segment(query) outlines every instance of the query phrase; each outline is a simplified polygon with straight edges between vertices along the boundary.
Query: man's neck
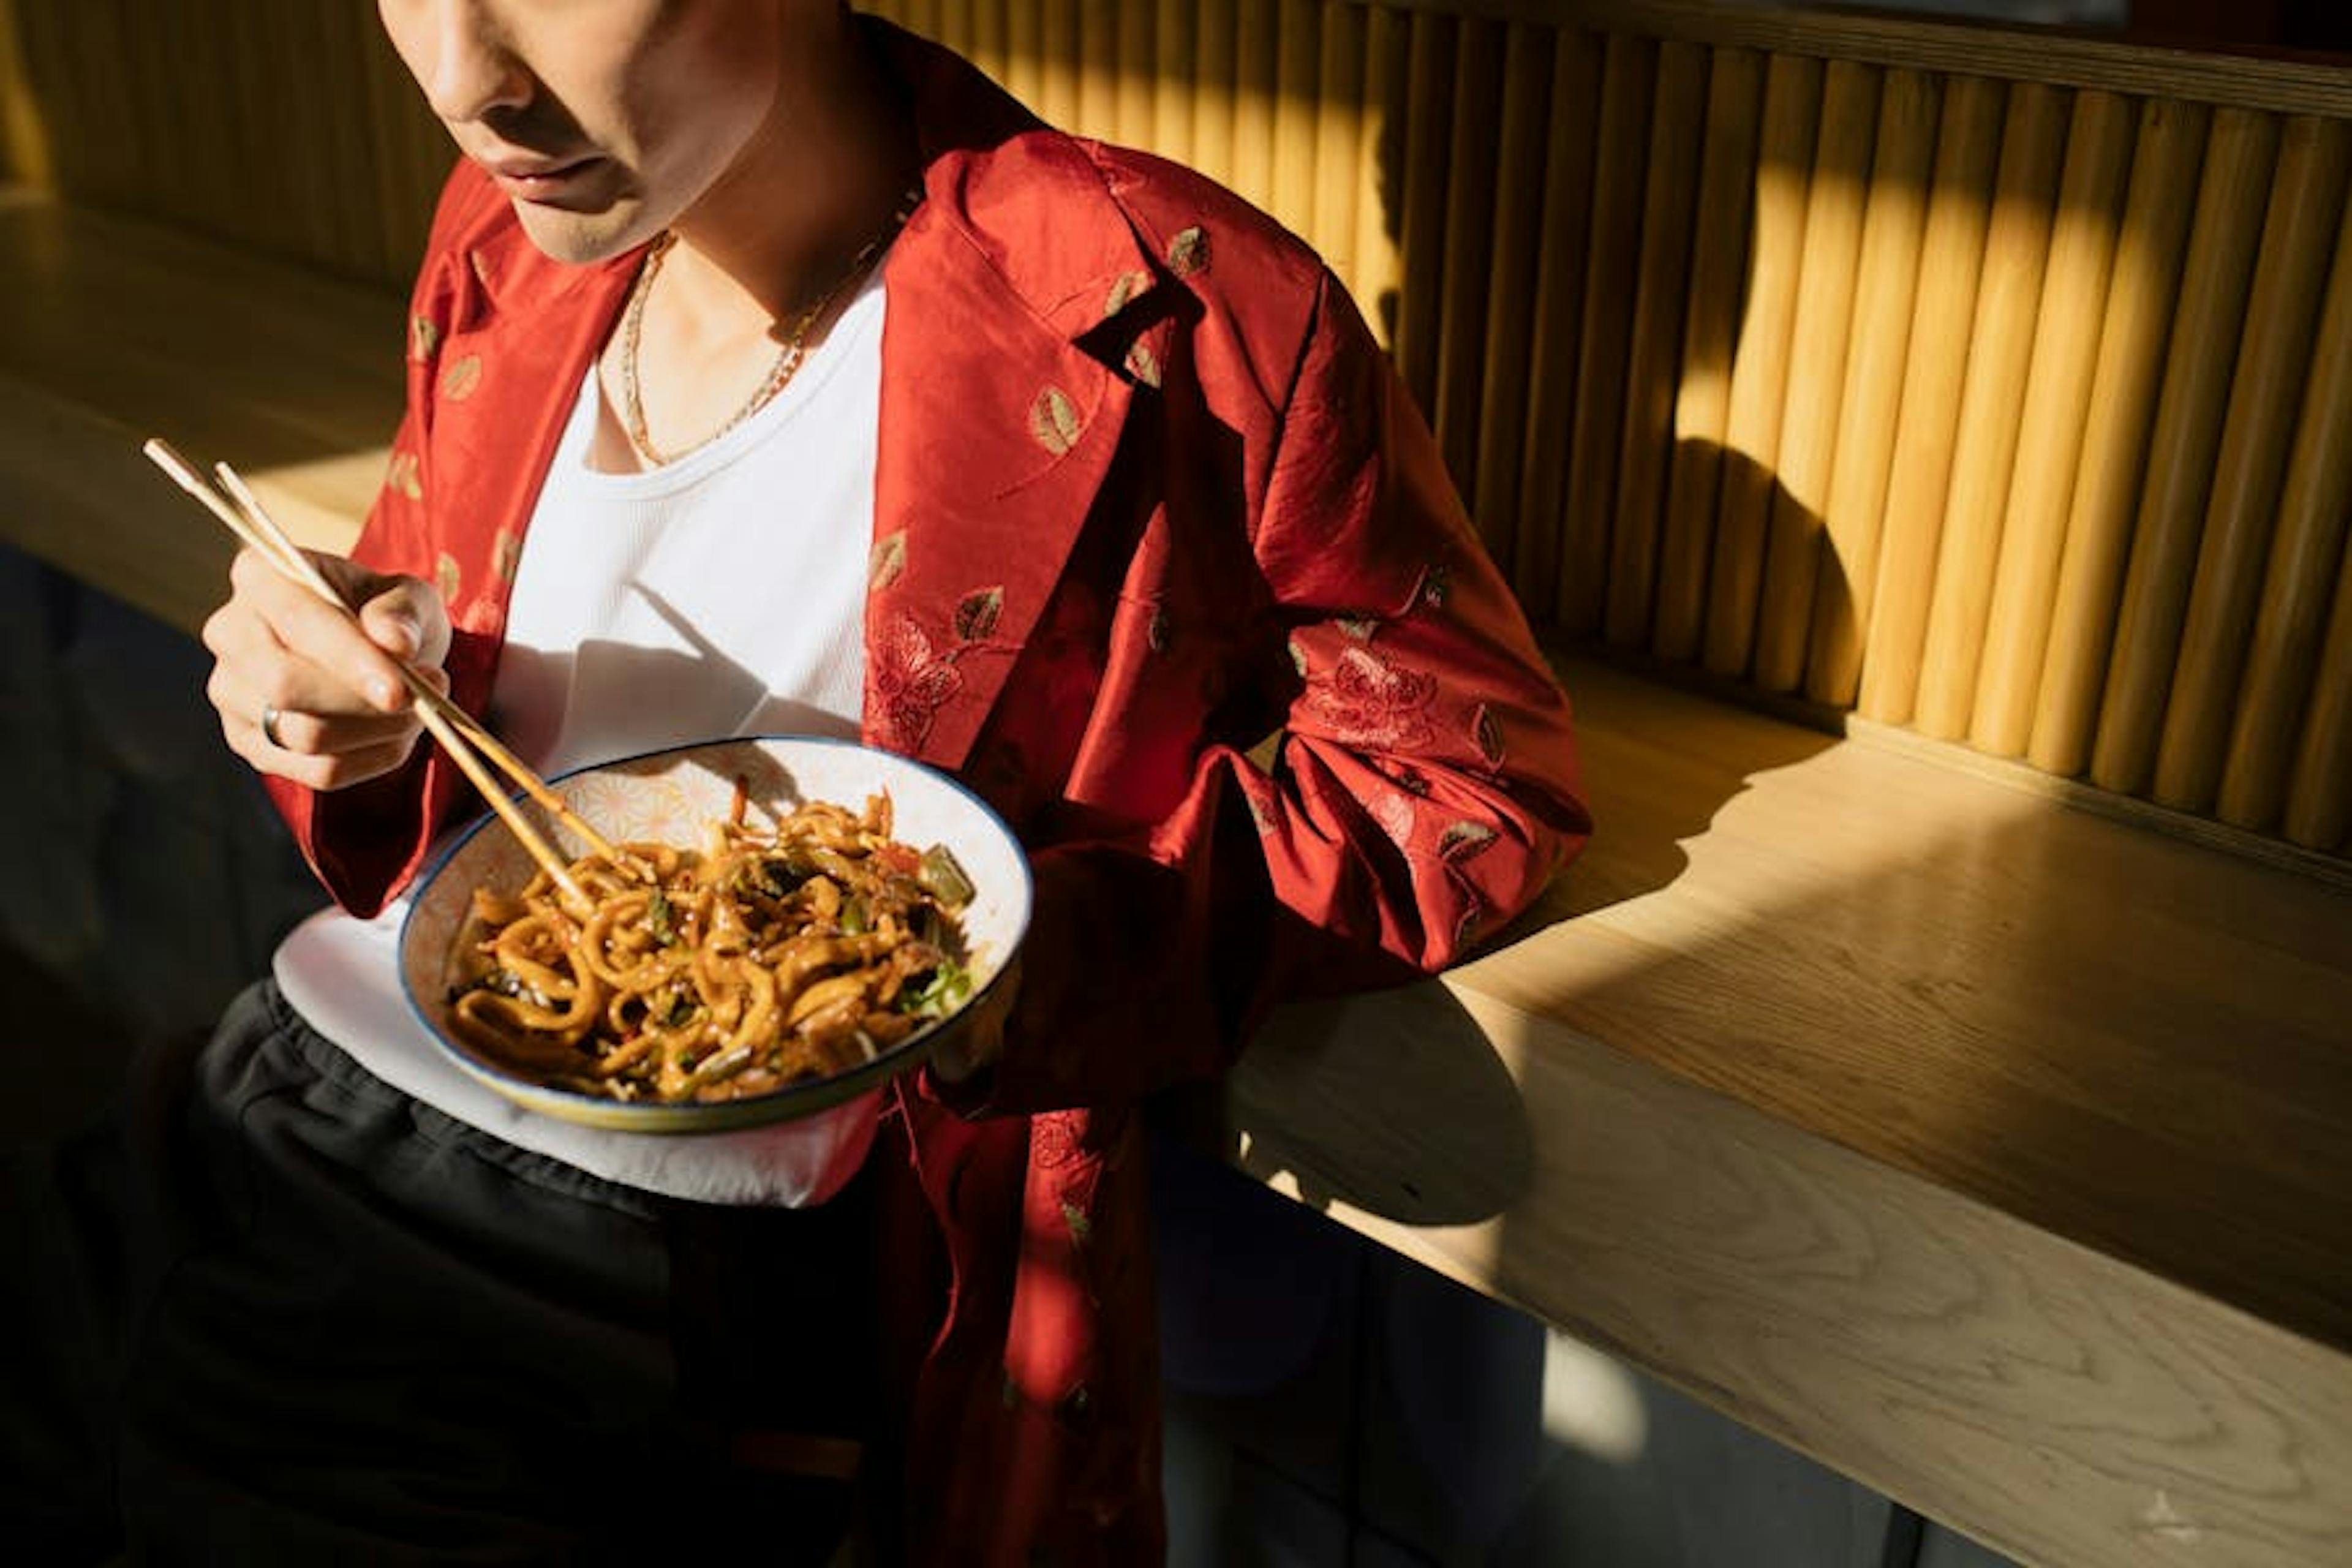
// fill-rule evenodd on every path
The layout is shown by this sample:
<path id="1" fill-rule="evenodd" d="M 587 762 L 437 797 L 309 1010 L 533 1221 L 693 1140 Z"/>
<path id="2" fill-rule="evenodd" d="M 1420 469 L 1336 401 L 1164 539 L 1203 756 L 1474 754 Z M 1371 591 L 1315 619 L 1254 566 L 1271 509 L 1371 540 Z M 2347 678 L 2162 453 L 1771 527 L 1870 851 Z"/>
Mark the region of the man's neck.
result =
<path id="1" fill-rule="evenodd" d="M 845 15 L 837 28 L 785 64 L 786 74 L 766 121 L 733 167 L 674 226 L 677 238 L 664 281 L 677 313 L 722 331 L 731 319 L 757 331 L 793 317 L 834 283 L 861 247 L 884 228 L 919 172 L 919 163 L 910 113 L 864 32 Z"/>

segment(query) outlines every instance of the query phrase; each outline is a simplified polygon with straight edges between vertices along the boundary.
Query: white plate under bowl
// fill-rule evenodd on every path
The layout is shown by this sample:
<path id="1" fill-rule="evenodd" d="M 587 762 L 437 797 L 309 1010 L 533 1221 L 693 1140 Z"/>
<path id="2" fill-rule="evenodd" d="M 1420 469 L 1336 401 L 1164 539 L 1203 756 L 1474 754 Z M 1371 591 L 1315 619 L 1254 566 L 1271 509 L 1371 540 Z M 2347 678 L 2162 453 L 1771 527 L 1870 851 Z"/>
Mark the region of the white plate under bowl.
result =
<path id="1" fill-rule="evenodd" d="M 622 1101 L 537 1083 L 472 1049 L 450 1029 L 448 992 L 456 947 L 478 886 L 509 891 L 526 883 L 537 868 L 503 822 L 489 815 L 452 846 L 419 882 L 400 934 L 400 973 L 409 1005 L 435 1043 L 471 1077 L 530 1110 L 580 1124 L 630 1132 L 692 1133 L 809 1120 L 813 1138 L 856 1121 L 822 1114 L 872 1092 L 892 1077 L 919 1064 L 959 1029 L 1014 959 L 1029 922 L 1033 886 L 1025 854 L 1001 817 L 960 783 L 925 764 L 846 741 L 793 735 L 698 742 L 582 770 L 550 782 L 572 810 L 608 839 L 699 847 L 710 822 L 728 816 L 740 778 L 748 785 L 751 821 L 770 822 L 806 801 L 831 802 L 857 812 L 874 794 L 891 797 L 894 837 L 918 849 L 943 845 L 961 866 L 976 895 L 961 913 L 973 986 L 959 1010 L 919 1029 L 868 1063 L 838 1074 L 795 1082 L 767 1093 L 712 1102 Z M 520 806 L 567 858 L 585 854 L 585 846 L 528 801 Z"/>

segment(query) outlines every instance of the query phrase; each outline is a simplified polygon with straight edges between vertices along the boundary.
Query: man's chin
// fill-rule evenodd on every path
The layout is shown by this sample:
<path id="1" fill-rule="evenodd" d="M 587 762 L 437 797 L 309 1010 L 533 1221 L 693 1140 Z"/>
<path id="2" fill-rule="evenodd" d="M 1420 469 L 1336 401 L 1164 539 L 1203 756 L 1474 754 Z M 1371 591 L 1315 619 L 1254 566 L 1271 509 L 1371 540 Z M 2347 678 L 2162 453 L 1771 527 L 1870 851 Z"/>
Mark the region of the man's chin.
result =
<path id="1" fill-rule="evenodd" d="M 616 257 L 651 237 L 654 226 L 635 203 L 624 203 L 594 212 L 564 211 L 521 199 L 512 202 L 522 229 L 534 247 L 552 260 L 569 265 L 592 265 Z"/>

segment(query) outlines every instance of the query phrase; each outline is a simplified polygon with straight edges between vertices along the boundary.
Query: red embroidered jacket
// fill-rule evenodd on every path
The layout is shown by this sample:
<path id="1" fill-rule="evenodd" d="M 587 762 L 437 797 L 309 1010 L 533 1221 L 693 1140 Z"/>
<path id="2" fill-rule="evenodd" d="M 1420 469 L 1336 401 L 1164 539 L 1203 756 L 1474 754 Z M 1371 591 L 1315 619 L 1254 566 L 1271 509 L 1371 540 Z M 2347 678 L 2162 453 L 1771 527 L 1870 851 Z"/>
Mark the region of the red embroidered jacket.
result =
<path id="1" fill-rule="evenodd" d="M 1165 162 L 1047 131 L 959 58 L 881 27 L 923 134 L 927 198 L 889 254 L 866 645 L 866 739 L 961 773 L 1032 847 L 1039 898 L 1004 1058 L 971 1094 L 950 1098 L 927 1077 L 902 1083 L 880 1144 L 888 1225 L 944 1272 L 935 1289 L 883 1290 L 904 1401 L 908 1542 L 916 1559 L 969 1563 L 1159 1560 L 1156 1357 L 1137 1106 L 1153 1089 L 1221 1069 L 1269 1003 L 1289 994 L 1394 982 L 1438 966 L 1528 902 L 1585 834 L 1566 703 L 1448 484 L 1433 443 L 1340 286 L 1300 243 L 1233 195 Z M 637 258 L 570 268 L 536 253 L 496 189 L 467 165 L 447 184 L 413 300 L 405 421 L 357 556 L 438 583 L 456 627 L 448 665 L 456 698 L 478 712 L 490 689 L 523 530 L 573 395 L 627 292 Z M 344 905 L 368 913 L 411 877 L 463 786 L 440 753 L 424 746 L 402 774 L 338 795 L 274 791 L 320 876 Z M 1279 730 L 1270 770 L 1244 752 Z"/>

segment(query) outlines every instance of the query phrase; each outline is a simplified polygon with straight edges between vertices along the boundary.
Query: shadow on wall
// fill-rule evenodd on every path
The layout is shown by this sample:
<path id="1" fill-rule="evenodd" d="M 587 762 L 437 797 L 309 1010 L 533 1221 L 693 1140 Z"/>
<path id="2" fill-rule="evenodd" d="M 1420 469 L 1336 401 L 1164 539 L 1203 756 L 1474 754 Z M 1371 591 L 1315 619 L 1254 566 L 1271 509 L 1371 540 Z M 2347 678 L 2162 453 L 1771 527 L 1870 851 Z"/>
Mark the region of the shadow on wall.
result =
<path id="1" fill-rule="evenodd" d="M 2324 651 L 2346 536 L 2339 498 L 2348 426 L 2341 356 L 2314 353 L 2352 323 L 2352 258 L 2341 242 L 2350 126 L 2341 120 L 2149 95 L 1413 12 L 1408 63 L 1367 78 L 1383 264 L 1353 263 L 1484 534 L 1531 616 L 1566 641 L 1700 674 L 1740 693 L 1863 716 L 2323 850 L 2340 841 L 2347 797 L 2326 724 Z"/>

